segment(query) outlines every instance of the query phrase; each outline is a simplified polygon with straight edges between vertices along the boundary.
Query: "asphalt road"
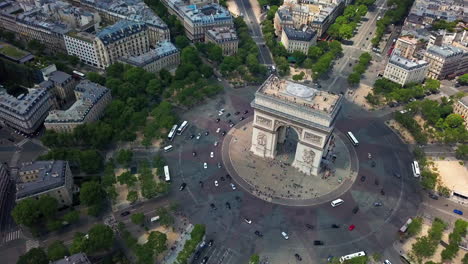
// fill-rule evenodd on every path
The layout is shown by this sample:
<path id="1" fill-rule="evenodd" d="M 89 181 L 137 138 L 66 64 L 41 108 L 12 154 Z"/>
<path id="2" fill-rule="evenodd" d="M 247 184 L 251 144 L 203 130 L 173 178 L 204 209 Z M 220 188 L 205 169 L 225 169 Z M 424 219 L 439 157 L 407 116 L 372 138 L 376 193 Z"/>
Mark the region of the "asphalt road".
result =
<path id="1" fill-rule="evenodd" d="M 249 0 L 235 0 L 238 7 L 243 16 L 245 22 L 250 30 L 251 35 L 253 39 L 256 43 L 258 47 L 260 52 L 260 56 L 259 58 L 261 63 L 267 65 L 275 65 L 270 52 L 266 46 L 265 41 L 262 34 L 261 27 L 255 16 Z"/>

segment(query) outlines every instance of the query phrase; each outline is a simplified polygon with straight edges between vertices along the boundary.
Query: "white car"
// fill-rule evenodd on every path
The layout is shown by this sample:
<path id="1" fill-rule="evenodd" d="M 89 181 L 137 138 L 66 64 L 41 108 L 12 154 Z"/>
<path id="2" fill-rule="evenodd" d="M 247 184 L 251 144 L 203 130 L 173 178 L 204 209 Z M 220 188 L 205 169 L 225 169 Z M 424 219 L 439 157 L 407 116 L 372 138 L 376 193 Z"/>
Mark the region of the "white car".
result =
<path id="1" fill-rule="evenodd" d="M 220 128 L 217 128 L 216 133 L 219 133 L 220 132 Z"/>
<path id="2" fill-rule="evenodd" d="M 196 137 L 197 140 L 199 140 L 201 136 L 200 132 Z"/>
<path id="3" fill-rule="evenodd" d="M 218 145 L 218 141 L 215 141 L 214 144 L 214 146 L 217 146 Z"/>
<path id="4" fill-rule="evenodd" d="M 244 221 L 249 224 L 253 223 L 252 222 L 250 219 L 246 218 L 244 218 Z"/>
<path id="5" fill-rule="evenodd" d="M 211 152 L 210 155 L 211 158 L 214 158 L 214 152 Z"/>
<path id="6" fill-rule="evenodd" d="M 282 233 L 281 231 L 281 233 L 284 238 L 284 239 L 288 240 L 289 238 L 287 233 L 283 231 Z"/>
<path id="7" fill-rule="evenodd" d="M 216 180 L 215 179 L 214 184 L 217 188 L 219 185 L 218 181 Z"/>
<path id="8" fill-rule="evenodd" d="M 204 169 L 207 169 L 207 164 L 206 161 L 203 165 Z"/>
<path id="9" fill-rule="evenodd" d="M 218 168 L 221 168 L 221 166 L 222 168 L 221 163 L 218 162 L 217 165 Z"/>
<path id="10" fill-rule="evenodd" d="M 236 190 L 236 186 L 232 183 L 230 183 L 232 190 Z"/>
<path id="11" fill-rule="evenodd" d="M 384 263 L 387 264 L 392 264 L 389 260 L 385 260 Z"/>

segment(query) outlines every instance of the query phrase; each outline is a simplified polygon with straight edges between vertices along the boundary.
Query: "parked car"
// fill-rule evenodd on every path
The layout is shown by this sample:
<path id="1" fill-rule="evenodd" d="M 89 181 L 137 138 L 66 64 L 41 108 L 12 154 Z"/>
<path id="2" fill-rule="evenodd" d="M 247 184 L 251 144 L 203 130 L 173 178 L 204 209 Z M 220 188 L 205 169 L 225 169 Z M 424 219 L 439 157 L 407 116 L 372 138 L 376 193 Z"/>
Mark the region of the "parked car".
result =
<path id="1" fill-rule="evenodd" d="M 202 259 L 201 264 L 206 264 L 208 261 L 208 256 L 206 256 Z"/>
<path id="2" fill-rule="evenodd" d="M 215 240 L 209 240 L 208 245 L 208 247 L 211 247 L 213 245 L 214 241 Z"/>
<path id="3" fill-rule="evenodd" d="M 121 213 L 121 216 L 124 216 L 122 217 L 130 215 L 130 212 L 129 211 L 125 211 Z"/>
<path id="4" fill-rule="evenodd" d="M 437 200 L 440 198 L 438 196 L 432 193 L 429 193 L 429 197 L 432 199 Z"/>

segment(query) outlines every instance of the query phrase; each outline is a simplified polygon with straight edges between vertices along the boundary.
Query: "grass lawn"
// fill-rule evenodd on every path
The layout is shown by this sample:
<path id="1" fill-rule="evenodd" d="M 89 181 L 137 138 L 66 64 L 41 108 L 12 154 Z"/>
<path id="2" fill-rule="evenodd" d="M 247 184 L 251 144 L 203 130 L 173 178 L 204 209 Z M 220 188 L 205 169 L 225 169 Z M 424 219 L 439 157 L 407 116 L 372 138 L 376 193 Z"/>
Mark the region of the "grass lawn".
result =
<path id="1" fill-rule="evenodd" d="M 0 53 L 5 54 L 5 55 L 16 59 L 20 59 L 28 54 L 28 53 L 17 48 L 8 44 L 2 43 L 0 43 Z"/>

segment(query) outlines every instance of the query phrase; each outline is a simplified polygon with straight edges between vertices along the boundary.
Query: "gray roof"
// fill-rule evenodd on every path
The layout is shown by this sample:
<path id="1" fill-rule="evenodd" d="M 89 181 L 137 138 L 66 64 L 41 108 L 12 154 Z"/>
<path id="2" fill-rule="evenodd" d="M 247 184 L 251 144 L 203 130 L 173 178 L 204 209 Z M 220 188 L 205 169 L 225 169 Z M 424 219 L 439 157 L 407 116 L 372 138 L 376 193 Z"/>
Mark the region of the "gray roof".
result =
<path id="1" fill-rule="evenodd" d="M 49 76 L 49 80 L 53 82 L 54 84 L 58 84 L 60 85 L 69 81 L 72 77 L 72 76 L 64 72 L 60 71 L 54 71 L 56 72 L 52 72 Z"/>
<path id="2" fill-rule="evenodd" d="M 66 170 L 68 162 L 60 160 L 54 161 L 36 161 L 22 164 L 21 168 L 19 170 L 19 176 L 23 173 L 28 174 L 33 174 L 37 175 L 37 179 L 35 181 L 22 183 L 23 182 L 17 182 L 17 188 L 16 199 L 21 199 L 47 191 L 51 189 L 57 188 L 65 185 Z"/>
<path id="3" fill-rule="evenodd" d="M 468 96 L 466 96 L 460 99 L 461 104 L 462 102 L 467 108 L 468 106 Z"/>
<path id="4" fill-rule="evenodd" d="M 280 8 L 282 9 L 278 9 L 277 13 L 281 20 L 284 21 L 292 21 L 292 16 L 288 8 Z"/>
<path id="5" fill-rule="evenodd" d="M 145 53 L 138 56 L 134 56 L 124 57 L 120 59 L 122 61 L 126 63 L 140 67 L 142 67 L 160 59 L 171 55 L 180 52 L 174 45 L 174 44 L 169 41 L 162 41 L 157 44 L 155 48 Z"/>
<path id="6" fill-rule="evenodd" d="M 52 264 L 91 264 L 91 263 L 88 259 L 85 253 L 78 253 L 76 254 L 75 254 L 53 262 L 50 263 Z"/>
<path id="7" fill-rule="evenodd" d="M 124 38 L 138 33 L 147 29 L 146 25 L 142 23 L 125 20 L 121 20 L 113 25 L 107 27 L 102 30 L 96 35 L 105 45 L 110 44 Z"/>
<path id="8" fill-rule="evenodd" d="M 398 56 L 398 52 L 394 52 L 390 58 L 389 63 L 396 65 L 406 70 L 414 70 L 420 68 L 426 67 L 428 66 L 428 62 L 421 60 L 417 61 L 408 59 L 399 55 Z"/>
<path id="9" fill-rule="evenodd" d="M 235 29 L 227 27 L 216 27 L 218 28 L 214 28 L 207 31 L 206 34 L 210 36 L 210 37 L 218 42 L 226 42 L 231 41 L 238 40 L 238 37 L 236 33 Z"/>
<path id="10" fill-rule="evenodd" d="M 45 89 L 49 90 L 49 89 L 53 88 L 54 85 L 52 81 L 48 80 L 46 81 L 44 81 L 38 84 L 39 87 Z"/>
<path id="11" fill-rule="evenodd" d="M 181 6 L 180 9 L 183 12 L 184 16 L 194 23 L 210 24 L 222 21 L 232 21 L 232 15 L 227 9 L 220 5 L 215 3 L 211 3 L 204 6 L 198 7 L 195 5 L 189 5 Z M 175 4 L 177 3 L 172 3 Z"/>
<path id="12" fill-rule="evenodd" d="M 28 89 L 28 94 L 24 95 L 21 95 L 17 97 L 10 95 L 4 90 L 0 90 L 0 107 L 7 110 L 20 115 L 24 115 L 30 112 L 38 102 L 41 102 L 45 97 L 49 98 L 50 96 L 46 89 Z"/>
<path id="13" fill-rule="evenodd" d="M 455 47 L 450 45 L 440 46 L 439 46 L 434 45 L 429 48 L 428 48 L 427 52 L 446 58 L 453 56 L 456 56 L 464 53 L 464 51 L 460 48 Z"/>
<path id="14" fill-rule="evenodd" d="M 287 36 L 289 40 L 304 41 L 311 41 L 314 37 L 316 34 L 316 32 L 311 30 L 302 31 L 291 28 L 284 28 L 283 30 Z"/>

